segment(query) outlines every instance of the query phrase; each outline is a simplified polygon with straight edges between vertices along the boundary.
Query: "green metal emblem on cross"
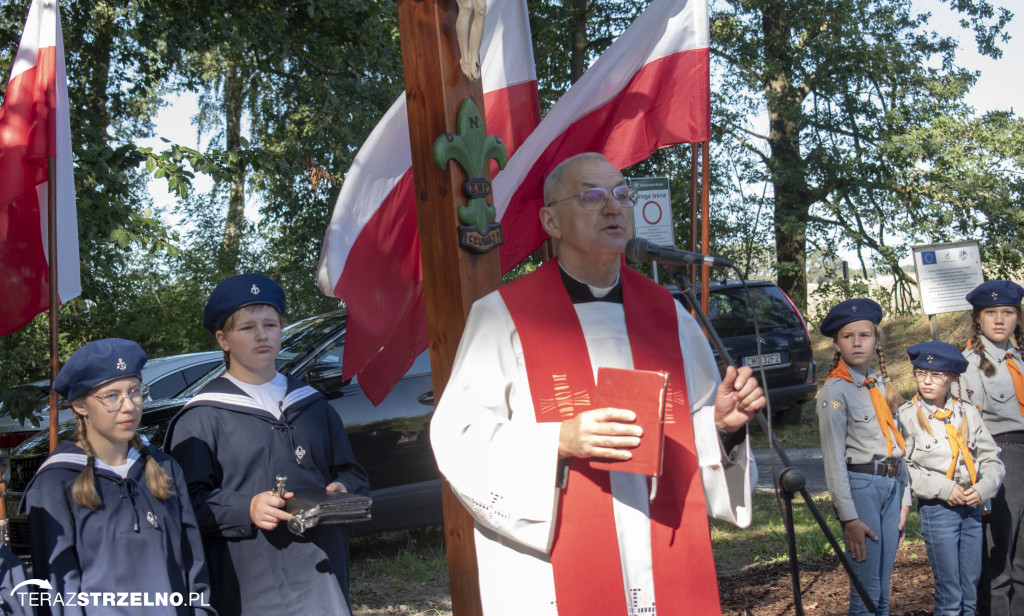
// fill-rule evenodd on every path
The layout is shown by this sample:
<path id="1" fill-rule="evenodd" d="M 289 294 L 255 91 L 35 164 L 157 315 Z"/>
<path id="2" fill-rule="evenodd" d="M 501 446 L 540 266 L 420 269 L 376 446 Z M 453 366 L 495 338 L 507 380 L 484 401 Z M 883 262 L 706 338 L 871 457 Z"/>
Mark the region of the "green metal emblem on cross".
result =
<path id="1" fill-rule="evenodd" d="M 444 170 L 449 160 L 454 159 L 462 168 L 466 176 L 462 190 L 468 200 L 466 204 L 458 207 L 458 220 L 465 225 L 473 225 L 475 229 L 461 228 L 482 238 L 492 238 L 470 240 L 468 246 L 465 241 L 460 241 L 466 248 L 483 253 L 501 243 L 500 225 L 495 224 L 496 214 L 494 206 L 485 200 L 491 191 L 490 182 L 483 177 L 485 168 L 490 159 L 494 159 L 500 168 L 504 168 L 508 156 L 506 147 L 499 137 L 487 134 L 481 117 L 471 98 L 466 98 L 460 108 L 457 118 L 458 134 L 445 133 L 436 139 L 433 146 L 433 160 L 440 170 Z"/>

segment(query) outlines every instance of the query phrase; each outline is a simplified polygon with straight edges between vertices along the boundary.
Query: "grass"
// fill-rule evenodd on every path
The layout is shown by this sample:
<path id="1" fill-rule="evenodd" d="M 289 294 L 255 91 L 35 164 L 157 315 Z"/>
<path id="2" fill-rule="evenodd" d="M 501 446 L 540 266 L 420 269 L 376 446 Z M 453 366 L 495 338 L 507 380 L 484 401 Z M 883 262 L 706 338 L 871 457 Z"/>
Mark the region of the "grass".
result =
<path id="1" fill-rule="evenodd" d="M 448 570 L 443 529 L 439 525 L 422 528 L 353 538 L 351 551 L 353 563 L 351 570 L 353 594 L 357 601 L 371 589 L 378 594 L 398 594 L 416 584 L 447 583 Z M 782 503 L 769 493 L 755 493 L 753 522 L 749 528 L 741 529 L 722 521 L 711 520 L 711 534 L 716 565 L 720 573 L 787 562 L 787 541 L 780 507 Z M 800 496 L 793 501 L 798 557 L 800 561 L 832 555 L 832 548 Z M 830 499 L 826 493 L 811 495 L 842 546 L 842 535 L 839 523 L 833 512 Z M 906 542 L 922 542 L 915 508 L 911 507 L 908 521 Z"/>
<path id="2" fill-rule="evenodd" d="M 885 337 L 885 351 L 887 374 L 906 399 L 910 399 L 915 393 L 916 385 L 911 373 L 912 368 L 905 350 L 908 346 L 932 339 L 929 319 L 921 315 L 895 317 L 882 322 L 882 326 Z M 799 424 L 773 426 L 776 437 L 785 448 L 818 448 L 820 443 L 816 410 L 813 401 L 803 406 Z M 962 348 L 969 335 L 969 315 L 965 313 L 949 313 L 936 316 L 941 339 Z M 824 337 L 816 331 L 812 331 L 811 340 L 816 368 L 816 376 L 819 384 L 823 383 L 828 374 L 834 351 L 831 339 Z M 768 440 L 759 427 L 751 426 L 751 443 L 754 448 L 768 448 Z"/>
<path id="3" fill-rule="evenodd" d="M 448 579 L 448 570 L 443 529 L 440 525 L 353 538 L 351 545 L 351 555 L 354 564 L 351 571 L 353 588 L 372 586 L 382 592 L 394 592 L 415 583 L 432 583 Z"/>
<path id="4" fill-rule="evenodd" d="M 788 559 L 786 532 L 782 516 L 781 501 L 777 502 L 773 494 L 755 493 L 753 522 L 749 528 L 741 529 L 725 522 L 712 520 L 711 532 L 716 564 L 721 572 L 784 562 Z M 833 554 L 832 548 L 800 496 L 796 496 L 793 502 L 798 558 L 804 560 Z M 829 527 L 842 546 L 842 534 L 838 520 L 834 515 L 830 499 L 826 493 L 811 495 L 828 523 Z M 915 510 L 912 506 L 908 520 L 906 542 L 922 541 Z"/>

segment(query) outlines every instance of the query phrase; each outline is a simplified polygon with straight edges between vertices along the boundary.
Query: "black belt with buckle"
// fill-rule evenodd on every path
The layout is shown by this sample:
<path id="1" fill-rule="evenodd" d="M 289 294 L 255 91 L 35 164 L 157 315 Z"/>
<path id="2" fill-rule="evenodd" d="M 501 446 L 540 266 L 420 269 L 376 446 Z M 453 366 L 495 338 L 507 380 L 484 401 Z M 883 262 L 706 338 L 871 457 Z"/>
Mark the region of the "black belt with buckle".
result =
<path id="1" fill-rule="evenodd" d="M 901 462 L 897 460 L 890 462 L 878 462 L 862 464 L 847 464 L 848 471 L 861 473 L 872 474 L 889 477 L 894 477 L 900 474 Z"/>

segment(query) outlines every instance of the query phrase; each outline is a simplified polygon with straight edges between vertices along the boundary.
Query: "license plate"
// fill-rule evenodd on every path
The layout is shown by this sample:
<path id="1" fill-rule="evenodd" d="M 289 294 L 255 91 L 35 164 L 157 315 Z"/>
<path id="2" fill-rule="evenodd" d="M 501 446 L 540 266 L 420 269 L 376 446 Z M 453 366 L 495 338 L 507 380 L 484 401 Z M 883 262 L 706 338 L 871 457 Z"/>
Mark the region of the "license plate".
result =
<path id="1" fill-rule="evenodd" d="M 17 515 L 22 500 L 20 496 L 8 495 L 4 495 L 4 501 L 5 509 L 8 517 L 13 517 Z"/>
<path id="2" fill-rule="evenodd" d="M 775 352 L 777 353 L 768 353 L 757 356 L 752 356 L 744 357 L 742 361 L 744 366 L 754 367 L 758 367 L 762 365 L 766 367 L 781 364 L 782 362 L 781 353 Z"/>

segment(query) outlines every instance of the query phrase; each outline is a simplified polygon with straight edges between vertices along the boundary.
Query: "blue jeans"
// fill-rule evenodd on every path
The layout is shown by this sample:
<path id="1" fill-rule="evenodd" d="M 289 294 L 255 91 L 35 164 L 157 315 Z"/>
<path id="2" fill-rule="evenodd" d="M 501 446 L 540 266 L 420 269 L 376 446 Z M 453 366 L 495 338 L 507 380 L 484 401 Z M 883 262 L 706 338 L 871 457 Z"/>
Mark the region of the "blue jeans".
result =
<path id="1" fill-rule="evenodd" d="M 944 501 L 933 499 L 919 501 L 918 513 L 921 527 L 934 577 L 934 616 L 972 616 L 976 613 L 977 587 L 981 574 L 983 540 L 980 507 L 950 506 Z"/>
<path id="2" fill-rule="evenodd" d="M 873 540 L 866 536 L 866 558 L 862 563 L 851 558 L 854 572 L 876 605 L 875 616 L 889 616 L 889 593 L 893 568 L 900 535 L 898 528 L 904 484 L 900 477 L 888 477 L 864 473 L 848 472 L 852 498 L 860 521 L 867 525 L 879 539 Z M 850 616 L 870 615 L 851 581 L 850 592 Z M 850 555 L 848 546 L 846 554 Z"/>

